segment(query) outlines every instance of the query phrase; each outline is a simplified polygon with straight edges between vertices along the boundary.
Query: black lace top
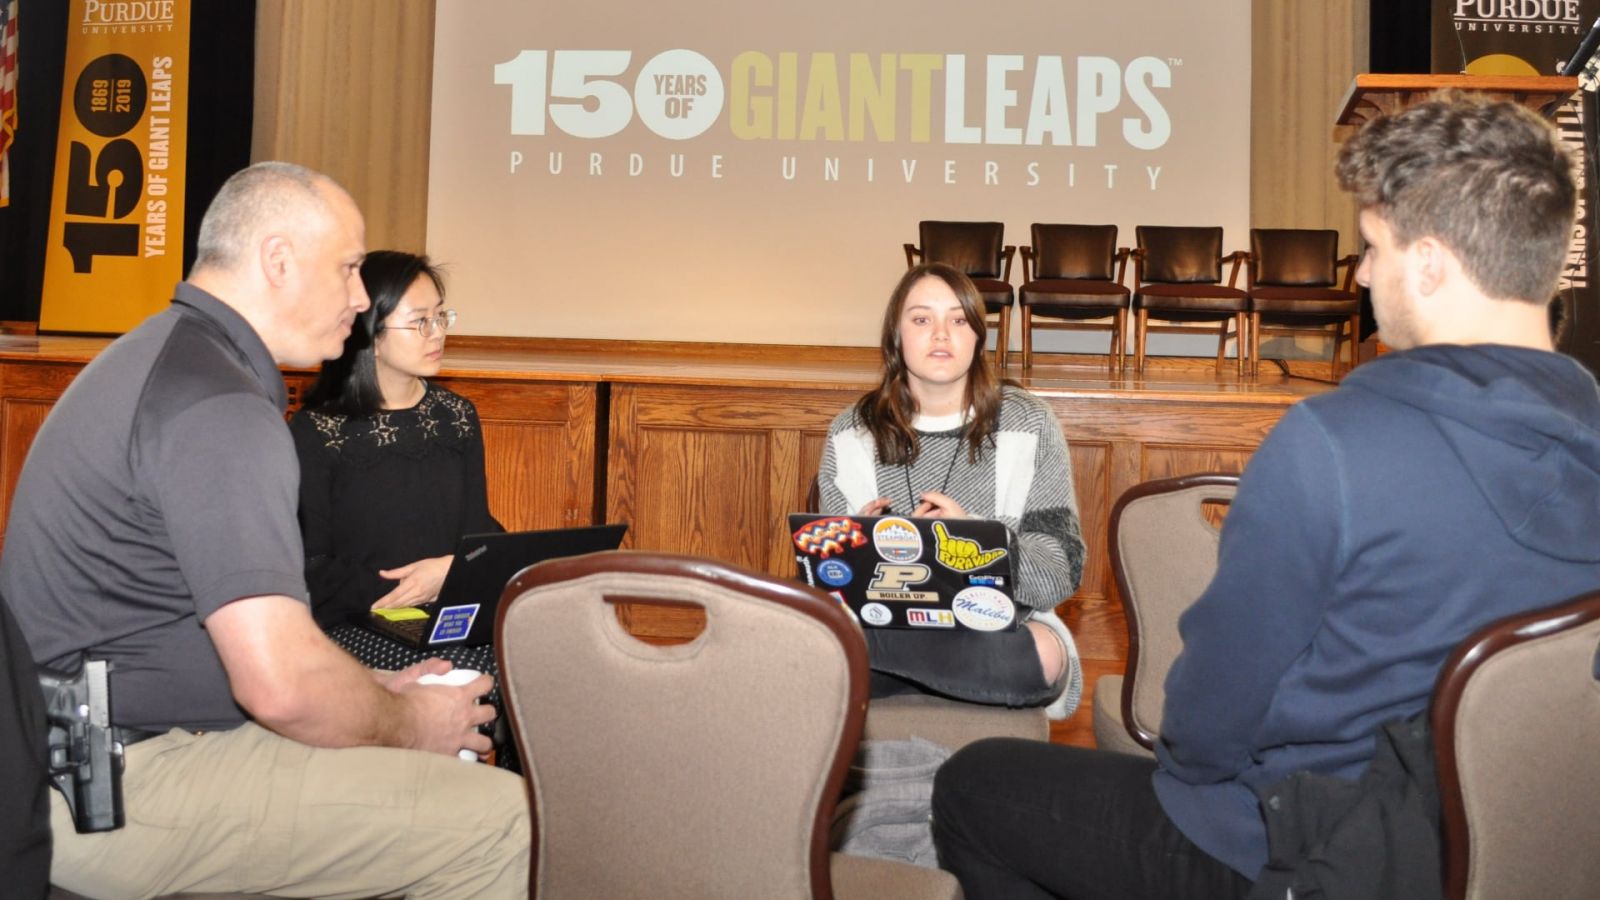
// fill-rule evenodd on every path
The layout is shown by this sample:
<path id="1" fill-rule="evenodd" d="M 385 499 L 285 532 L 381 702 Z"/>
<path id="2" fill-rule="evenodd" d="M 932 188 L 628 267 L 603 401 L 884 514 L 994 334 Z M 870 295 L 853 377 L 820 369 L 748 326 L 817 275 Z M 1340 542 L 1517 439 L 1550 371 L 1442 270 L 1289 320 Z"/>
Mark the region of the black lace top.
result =
<path id="1" fill-rule="evenodd" d="M 306 555 L 306 576 L 316 619 L 326 626 L 364 619 L 370 604 L 395 586 L 377 571 L 452 553 L 461 534 L 503 530 L 488 511 L 481 430 L 474 405 L 461 396 L 430 382 L 421 400 L 410 409 L 381 411 L 369 417 L 353 417 L 301 409 L 290 421 L 301 465 L 300 520 Z"/>

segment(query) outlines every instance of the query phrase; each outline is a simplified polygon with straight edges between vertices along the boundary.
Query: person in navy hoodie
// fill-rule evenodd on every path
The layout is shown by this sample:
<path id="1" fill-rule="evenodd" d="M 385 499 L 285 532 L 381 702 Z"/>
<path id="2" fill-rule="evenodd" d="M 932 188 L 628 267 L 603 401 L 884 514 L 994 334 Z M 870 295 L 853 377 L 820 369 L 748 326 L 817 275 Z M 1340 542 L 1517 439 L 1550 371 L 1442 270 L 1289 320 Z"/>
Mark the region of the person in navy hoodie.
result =
<path id="1" fill-rule="evenodd" d="M 1573 165 L 1550 125 L 1518 106 L 1447 95 L 1368 123 L 1340 152 L 1337 175 L 1358 201 L 1366 251 L 1356 278 L 1370 290 L 1381 337 L 1393 351 L 1355 369 L 1337 390 L 1293 405 L 1252 457 L 1226 522 L 1215 579 L 1179 623 L 1184 647 L 1169 676 L 1156 760 L 1036 742 L 986 740 L 959 753 L 939 772 L 932 806 L 940 864 L 958 874 L 968 898 L 1128 898 L 1239 897 L 1248 892 L 1269 856 L 1259 793 L 1299 771 L 1355 779 L 1369 766 L 1381 724 L 1425 711 L 1443 659 L 1471 632 L 1500 617 L 1556 603 L 1600 585 L 1600 402 L 1594 377 L 1573 359 L 1553 352 L 1547 307 L 1557 292 L 1576 213 Z"/>

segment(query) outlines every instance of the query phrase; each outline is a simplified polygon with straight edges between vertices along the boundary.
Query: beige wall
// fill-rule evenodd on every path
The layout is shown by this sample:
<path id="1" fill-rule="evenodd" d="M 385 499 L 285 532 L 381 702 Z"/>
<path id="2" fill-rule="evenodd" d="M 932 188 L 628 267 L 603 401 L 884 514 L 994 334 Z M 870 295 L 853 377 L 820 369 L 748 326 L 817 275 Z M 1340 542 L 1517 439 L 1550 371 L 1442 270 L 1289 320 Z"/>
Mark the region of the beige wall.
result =
<path id="1" fill-rule="evenodd" d="M 259 0 L 254 159 L 285 158 L 329 173 L 348 187 L 368 215 L 368 245 L 421 249 L 425 239 L 434 0 Z M 1325 0 L 1319 4 L 1288 0 L 1252 0 L 1251 222 L 1260 227 L 1329 227 L 1341 230 L 1343 249 L 1356 248 L 1355 211 L 1332 177 L 1334 113 L 1354 73 L 1366 70 L 1367 3 L 1362 0 Z"/>
<path id="2" fill-rule="evenodd" d="M 366 214 L 368 246 L 421 250 L 425 243 L 434 16 L 434 0 L 258 0 L 256 91 L 252 160 L 281 159 L 299 163 L 330 174 L 350 191 Z"/>
<path id="3" fill-rule="evenodd" d="M 1332 174 L 1337 148 L 1333 138 L 1333 120 L 1354 74 L 1366 71 L 1368 52 L 1368 4 L 1363 0 L 1325 0 L 1319 4 L 1288 0 L 1252 0 L 1252 57 L 1251 218 L 1254 227 L 1336 228 L 1341 231 L 1341 252 L 1356 251 L 1356 209 Z"/>

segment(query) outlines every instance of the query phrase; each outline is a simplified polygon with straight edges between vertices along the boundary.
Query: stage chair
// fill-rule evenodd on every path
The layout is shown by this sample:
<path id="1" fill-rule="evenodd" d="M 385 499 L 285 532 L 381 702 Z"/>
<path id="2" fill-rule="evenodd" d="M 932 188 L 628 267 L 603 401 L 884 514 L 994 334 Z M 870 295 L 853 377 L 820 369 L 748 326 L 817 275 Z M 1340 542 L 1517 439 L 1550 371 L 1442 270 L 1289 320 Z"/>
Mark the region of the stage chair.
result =
<path id="1" fill-rule="evenodd" d="M 995 316 L 998 326 L 996 365 L 998 370 L 1004 371 L 1008 349 L 1013 289 L 1009 281 L 1016 247 L 1004 244 L 1002 222 L 925 221 L 919 222 L 919 245 L 903 244 L 909 270 L 919 262 L 943 263 L 958 269 L 972 279 L 984 301 L 986 316 Z"/>
<path id="2" fill-rule="evenodd" d="M 1206 518 L 1205 502 L 1230 503 L 1235 493 L 1239 476 L 1228 474 L 1197 474 L 1146 482 L 1129 489 L 1116 501 L 1109 523 L 1110 560 L 1122 600 L 1129 634 L 1128 657 L 1125 676 L 1107 675 L 1096 681 L 1093 702 L 1093 726 L 1098 748 L 1150 757 L 1159 734 L 1167 674 L 1182 647 L 1177 618 L 1206 590 L 1216 569 L 1221 527 Z"/>
<path id="3" fill-rule="evenodd" d="M 1049 741 L 1049 722 L 1045 707 L 1017 709 L 985 705 L 921 694 L 900 694 L 871 701 L 868 706 L 862 740 L 907 740 L 917 737 L 954 751 L 978 740 L 991 737 L 1012 737 Z M 815 476 L 807 495 L 806 512 L 821 513 L 820 484 Z"/>
<path id="4" fill-rule="evenodd" d="M 1594 758 L 1600 739 L 1600 590 L 1553 607 L 1506 618 L 1482 628 L 1457 647 L 1439 673 L 1430 713 L 1441 798 L 1445 896 L 1454 900 L 1518 897 L 1592 897 L 1600 883 L 1600 854 L 1595 853 L 1600 827 L 1600 769 Z"/>
<path id="5" fill-rule="evenodd" d="M 1249 306 L 1248 293 L 1235 287 L 1240 265 L 1249 255 L 1241 251 L 1222 256 L 1223 228 L 1215 227 L 1136 226 L 1137 249 L 1133 251 L 1136 284 L 1131 303 L 1136 313 L 1135 336 L 1136 371 L 1144 371 L 1148 318 L 1176 322 L 1220 322 L 1216 369 L 1221 372 L 1231 322 L 1235 327 L 1238 374 L 1244 375 L 1248 346 L 1245 339 Z M 1231 263 L 1227 284 L 1221 284 L 1221 264 Z"/>
<path id="6" fill-rule="evenodd" d="M 1330 229 L 1252 229 L 1246 289 L 1250 296 L 1250 355 L 1252 375 L 1259 372 L 1261 335 L 1265 327 L 1277 332 L 1294 333 L 1309 330 L 1327 334 L 1330 326 L 1334 341 L 1331 363 L 1334 376 L 1339 374 L 1340 343 L 1349 341 L 1350 369 L 1355 366 L 1360 332 L 1360 298 L 1353 285 L 1358 255 L 1338 256 L 1338 232 Z M 1338 269 L 1345 269 L 1341 284 Z"/>
<path id="7" fill-rule="evenodd" d="M 692 557 L 613 551 L 546 562 L 522 572 L 506 589 L 496 625 L 496 645 L 507 711 L 527 774 L 535 830 L 531 894 L 544 900 L 583 897 L 730 898 L 763 897 L 857 897 L 960 898 L 954 877 L 943 871 L 828 853 L 828 825 L 862 729 L 869 680 L 860 630 L 835 600 L 804 585 Z M 617 617 L 616 603 L 702 607 L 705 630 L 686 644 L 656 647 L 631 636 Z"/>
<path id="8" fill-rule="evenodd" d="M 1021 248 L 1025 281 L 1019 291 L 1023 369 L 1032 367 L 1032 328 L 1108 330 L 1112 333 L 1108 362 L 1115 371 L 1123 367 L 1129 289 L 1123 284 L 1129 249 L 1116 247 L 1117 227 L 1113 225 L 1034 224 L 1031 229 L 1032 244 Z M 1111 318 L 1110 325 L 1090 321 Z M 1049 321 L 1034 323 L 1035 314 Z"/>

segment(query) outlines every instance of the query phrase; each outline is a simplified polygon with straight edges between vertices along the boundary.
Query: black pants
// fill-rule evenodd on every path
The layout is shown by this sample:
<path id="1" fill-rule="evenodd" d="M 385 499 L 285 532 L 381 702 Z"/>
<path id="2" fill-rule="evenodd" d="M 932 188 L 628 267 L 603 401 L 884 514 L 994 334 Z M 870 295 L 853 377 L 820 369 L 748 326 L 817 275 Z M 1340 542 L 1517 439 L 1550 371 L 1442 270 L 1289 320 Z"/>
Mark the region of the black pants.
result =
<path id="1" fill-rule="evenodd" d="M 913 684 L 918 690 L 969 702 L 1012 707 L 1045 706 L 1060 694 L 1067 674 L 1053 685 L 1045 681 L 1031 632 L 1025 627 L 1014 631 L 987 633 L 964 631 L 922 631 L 895 629 L 865 629 L 870 666 L 873 670 L 872 696 L 879 697 L 901 692 L 904 688 L 894 686 L 896 681 Z"/>
<path id="2" fill-rule="evenodd" d="M 1251 882 L 1191 843 L 1165 815 L 1150 784 L 1155 761 L 1135 756 L 1014 739 L 990 739 L 968 746 L 950 758 L 937 774 L 933 798 L 933 830 L 941 866 L 957 875 L 968 900 L 1065 897 L 1071 900 L 1214 900 L 1236 900 L 1248 892 Z"/>
<path id="3" fill-rule="evenodd" d="M 51 852 L 50 810 L 46 770 L 48 757 L 44 700 L 30 650 L 5 601 L 0 598 L 0 893 L 7 897 L 42 898 L 47 894 Z"/>

